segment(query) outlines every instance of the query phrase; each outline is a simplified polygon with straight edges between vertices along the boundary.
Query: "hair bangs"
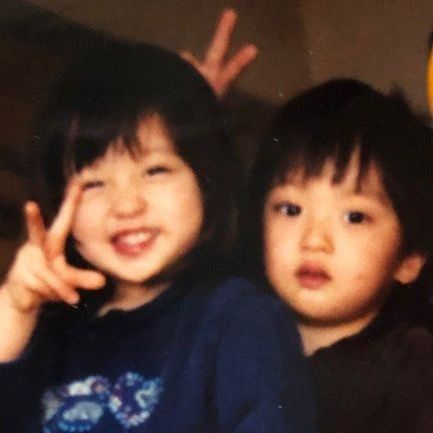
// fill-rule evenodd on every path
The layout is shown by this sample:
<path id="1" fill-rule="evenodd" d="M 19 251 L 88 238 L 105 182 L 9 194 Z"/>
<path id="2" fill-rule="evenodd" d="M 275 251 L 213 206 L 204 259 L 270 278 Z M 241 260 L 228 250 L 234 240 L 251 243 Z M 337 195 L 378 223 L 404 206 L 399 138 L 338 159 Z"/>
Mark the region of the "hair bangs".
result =
<path id="1" fill-rule="evenodd" d="M 272 142 L 280 147 L 280 151 L 276 153 L 278 156 L 273 163 L 275 168 L 271 184 L 285 183 L 296 177 L 300 176 L 303 182 L 307 182 L 322 175 L 325 166 L 331 163 L 334 169 L 332 182 L 338 184 L 344 180 L 350 165 L 354 156 L 357 156 L 358 170 L 357 189 L 361 188 L 362 181 L 372 161 L 376 159 L 371 152 L 371 148 L 363 137 L 347 131 L 339 134 L 332 130 L 325 132 L 321 127 L 313 131 L 309 130 L 303 134 L 295 134 L 281 138 L 273 137 Z"/>
<path id="2" fill-rule="evenodd" d="M 64 158 L 64 169 L 67 177 L 76 172 L 80 171 L 106 154 L 108 148 L 112 147 L 117 151 L 125 151 L 133 157 L 138 155 L 140 151 L 140 145 L 136 133 L 140 120 L 148 116 L 138 113 L 132 115 L 107 111 L 106 113 L 98 113 L 74 115 L 70 122 L 68 134 L 65 141 Z"/>

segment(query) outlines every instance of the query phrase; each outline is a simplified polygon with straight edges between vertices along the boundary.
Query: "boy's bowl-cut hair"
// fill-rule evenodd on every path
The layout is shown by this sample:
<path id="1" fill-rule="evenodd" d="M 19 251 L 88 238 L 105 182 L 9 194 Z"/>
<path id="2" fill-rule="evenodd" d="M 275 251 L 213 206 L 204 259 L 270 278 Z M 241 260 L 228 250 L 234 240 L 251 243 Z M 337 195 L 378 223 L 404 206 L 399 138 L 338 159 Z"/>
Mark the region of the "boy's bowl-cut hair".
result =
<path id="1" fill-rule="evenodd" d="M 248 234 L 245 238 L 247 260 L 256 270 L 262 261 L 262 241 L 263 207 L 268 192 L 273 186 L 298 169 L 302 169 L 305 179 L 319 175 L 325 163 L 330 160 L 335 164 L 334 183 L 343 179 L 353 152 L 359 148 L 360 153 L 359 182 L 370 164 L 374 161 L 380 172 L 384 187 L 398 216 L 403 232 L 403 253 L 420 252 L 431 255 L 433 240 L 433 154 L 433 132 L 423 117 L 412 112 L 404 98 L 398 94 L 384 95 L 366 84 L 356 80 L 346 79 L 336 79 L 324 83 L 302 93 L 287 103 L 280 111 L 259 150 L 257 161 L 252 176 L 245 222 Z"/>
<path id="2" fill-rule="evenodd" d="M 110 145 L 119 138 L 125 149 L 133 155 L 138 149 L 136 134 L 138 124 L 144 117 L 156 114 L 162 119 L 179 154 L 195 172 L 202 193 L 205 217 L 203 230 L 197 246 L 189 257 L 194 266 L 210 264 L 209 260 L 222 263 L 230 252 L 234 240 L 238 181 L 237 176 L 240 171 L 229 141 L 225 118 L 216 97 L 204 78 L 176 54 L 162 48 L 140 43 L 119 42 L 100 48 L 82 56 L 67 69 L 55 87 L 53 94 L 40 118 L 40 126 L 33 148 L 36 154 L 31 157 L 32 167 L 36 167 L 32 184 L 35 198 L 41 203 L 45 218 L 50 221 L 59 207 L 68 177 L 75 171 L 79 171 L 104 155 Z M 201 271 L 205 273 L 212 270 L 207 267 Z"/>

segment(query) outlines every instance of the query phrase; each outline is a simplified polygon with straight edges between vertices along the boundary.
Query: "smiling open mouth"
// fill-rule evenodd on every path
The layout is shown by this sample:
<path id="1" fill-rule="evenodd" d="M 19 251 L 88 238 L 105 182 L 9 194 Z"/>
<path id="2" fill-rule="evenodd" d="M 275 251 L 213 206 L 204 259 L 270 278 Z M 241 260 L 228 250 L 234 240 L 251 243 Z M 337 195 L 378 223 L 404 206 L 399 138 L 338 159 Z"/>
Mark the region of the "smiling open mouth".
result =
<path id="1" fill-rule="evenodd" d="M 157 230 L 141 229 L 138 230 L 128 230 L 122 231 L 118 233 L 111 238 L 111 242 L 116 252 L 122 255 L 129 256 L 136 256 L 141 254 L 148 250 L 155 240 L 157 235 Z"/>

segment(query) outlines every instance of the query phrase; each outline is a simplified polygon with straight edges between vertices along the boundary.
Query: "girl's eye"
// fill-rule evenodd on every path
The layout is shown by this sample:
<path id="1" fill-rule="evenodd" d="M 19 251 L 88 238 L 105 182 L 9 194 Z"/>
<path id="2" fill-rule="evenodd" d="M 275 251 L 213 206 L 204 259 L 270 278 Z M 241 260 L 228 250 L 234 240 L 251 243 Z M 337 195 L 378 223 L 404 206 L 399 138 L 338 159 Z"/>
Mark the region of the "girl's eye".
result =
<path id="1" fill-rule="evenodd" d="M 347 223 L 352 224 L 360 224 L 365 222 L 368 221 L 369 217 L 364 213 L 359 211 L 349 211 L 344 214 L 344 219 Z"/>
<path id="2" fill-rule="evenodd" d="M 274 208 L 277 212 L 290 217 L 294 217 L 300 215 L 301 213 L 301 207 L 298 205 L 291 203 L 284 203 L 282 204 L 277 204 Z"/>
<path id="3" fill-rule="evenodd" d="M 145 170 L 145 175 L 152 176 L 166 173 L 170 172 L 170 169 L 166 166 L 160 165 L 156 165 L 158 166 L 153 166 L 146 169 Z"/>
<path id="4" fill-rule="evenodd" d="M 100 188 L 104 186 L 104 182 L 102 181 L 97 180 L 93 181 L 88 181 L 83 183 L 82 185 L 82 189 L 84 190 L 88 190 L 93 189 Z"/>

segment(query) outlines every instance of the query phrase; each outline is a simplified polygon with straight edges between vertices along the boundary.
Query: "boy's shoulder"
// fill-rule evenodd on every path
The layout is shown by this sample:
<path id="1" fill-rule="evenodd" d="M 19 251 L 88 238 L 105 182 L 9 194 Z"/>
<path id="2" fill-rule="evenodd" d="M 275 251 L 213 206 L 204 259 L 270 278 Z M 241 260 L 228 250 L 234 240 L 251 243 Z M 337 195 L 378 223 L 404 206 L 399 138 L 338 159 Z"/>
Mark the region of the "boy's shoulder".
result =
<path id="1" fill-rule="evenodd" d="M 397 325 L 385 338 L 383 342 L 385 347 L 388 348 L 389 356 L 395 358 L 400 359 L 408 365 L 417 368 L 414 366 L 426 363 L 426 365 L 433 373 L 433 335 L 432 331 L 424 326 L 407 321 L 403 321 Z"/>
<path id="2" fill-rule="evenodd" d="M 424 326 L 413 321 L 404 319 L 398 320 L 390 320 L 384 315 L 379 315 L 374 322 L 358 333 L 337 342 L 330 346 L 320 350 L 312 358 L 316 358 L 320 363 L 320 359 L 327 359 L 335 357 L 339 358 L 341 357 L 358 359 L 368 357 L 388 358 L 394 361 L 400 358 L 407 359 L 417 356 L 429 356 L 433 359 L 433 335 L 432 330 Z"/>
<path id="3" fill-rule="evenodd" d="M 433 335 L 429 329 L 410 321 L 398 320 L 389 323 L 382 323 L 376 322 L 359 334 L 339 342 L 318 352 L 310 358 L 318 404 L 319 423 L 324 431 L 358 431 L 362 432 L 397 431 L 407 432 L 412 431 L 428 432 L 432 429 L 414 428 L 415 424 L 433 426 L 433 416 L 430 411 L 433 404 Z M 409 423 L 413 426 L 402 427 Z"/>
<path id="4" fill-rule="evenodd" d="M 368 382 L 387 383 L 386 387 L 399 387 L 403 389 L 407 386 L 401 382 L 427 375 L 433 391 L 433 332 L 428 328 L 410 320 L 395 318 L 391 320 L 387 317 L 379 316 L 376 320 L 360 333 L 339 341 L 328 347 L 319 350 L 309 359 L 319 387 L 327 388 L 343 379 L 352 384 L 357 383 L 362 390 Z"/>

